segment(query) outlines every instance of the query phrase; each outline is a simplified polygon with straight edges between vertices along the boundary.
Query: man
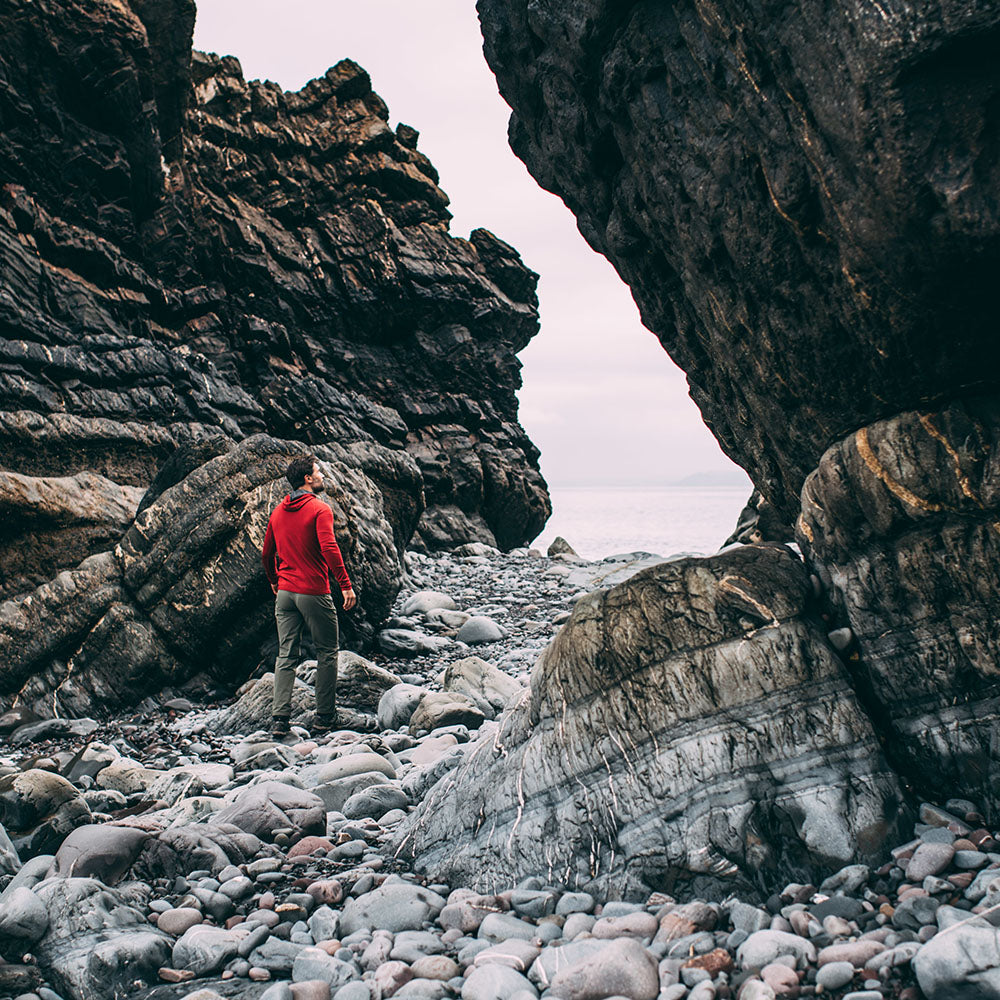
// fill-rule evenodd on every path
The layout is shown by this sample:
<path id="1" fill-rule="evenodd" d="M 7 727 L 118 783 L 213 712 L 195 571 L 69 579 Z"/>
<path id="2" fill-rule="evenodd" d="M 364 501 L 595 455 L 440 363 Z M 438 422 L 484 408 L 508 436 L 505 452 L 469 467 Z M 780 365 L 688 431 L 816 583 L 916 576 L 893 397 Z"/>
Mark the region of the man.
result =
<path id="1" fill-rule="evenodd" d="M 324 491 L 323 476 L 313 455 L 293 459 L 285 475 L 293 491 L 272 511 L 265 536 L 262 557 L 265 573 L 276 596 L 275 610 L 279 647 L 276 659 L 272 716 L 272 735 L 279 738 L 290 731 L 291 699 L 303 626 L 308 626 L 317 654 L 315 686 L 317 715 L 312 734 L 328 732 L 336 726 L 336 687 L 339 638 L 337 612 L 332 599 L 329 578 L 332 573 L 343 594 L 344 610 L 352 609 L 357 600 L 335 536 L 332 509 L 316 495 Z"/>

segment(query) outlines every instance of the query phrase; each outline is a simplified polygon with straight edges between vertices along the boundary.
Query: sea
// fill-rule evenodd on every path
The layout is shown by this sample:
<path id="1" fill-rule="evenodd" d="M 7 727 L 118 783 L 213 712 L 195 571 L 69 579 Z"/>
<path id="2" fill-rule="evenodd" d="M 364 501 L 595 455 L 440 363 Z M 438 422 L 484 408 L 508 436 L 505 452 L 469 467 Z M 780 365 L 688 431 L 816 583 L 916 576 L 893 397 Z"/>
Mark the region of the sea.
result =
<path id="1" fill-rule="evenodd" d="M 549 488 L 554 511 L 542 532 L 530 545 L 544 552 L 556 536 L 563 536 L 580 556 L 593 560 L 619 553 L 643 551 L 665 556 L 683 553 L 713 554 L 734 530 L 739 516 L 749 497 L 749 487 L 710 487 L 676 486 L 655 488 L 607 487 L 579 487 Z"/>

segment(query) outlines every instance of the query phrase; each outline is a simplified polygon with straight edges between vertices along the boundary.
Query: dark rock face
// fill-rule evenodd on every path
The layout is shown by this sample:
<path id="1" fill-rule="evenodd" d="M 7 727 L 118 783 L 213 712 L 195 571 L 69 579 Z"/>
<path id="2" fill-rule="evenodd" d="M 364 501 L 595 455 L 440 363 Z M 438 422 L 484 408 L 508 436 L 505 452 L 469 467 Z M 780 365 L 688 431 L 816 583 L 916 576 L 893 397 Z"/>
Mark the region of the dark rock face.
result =
<path id="1" fill-rule="evenodd" d="M 955 404 L 937 412 L 911 412 L 862 428 L 830 449 L 805 484 L 798 534 L 836 597 L 838 614 L 853 630 L 856 645 L 847 661 L 883 732 L 895 765 L 925 796 L 942 787 L 959 789 L 994 809 L 1000 808 L 996 739 L 1000 729 L 1000 632 L 996 610 L 1000 588 L 1000 399 L 992 396 Z"/>
<path id="2" fill-rule="evenodd" d="M 237 60 L 190 52 L 195 10 L 191 0 L 136 0 L 128 3 L 0 0 L 0 512 L 0 598 L 17 598 L 0 613 L 0 704 L 11 698 L 42 669 L 33 698 L 54 690 L 69 663 L 74 683 L 103 689 L 101 655 L 110 660 L 125 635 L 136 658 L 134 676 L 180 678 L 209 656 L 236 656 L 242 670 L 262 634 L 269 596 L 249 551 L 225 535 L 244 527 L 202 496 L 184 513 L 181 498 L 209 488 L 256 521 L 282 490 L 277 462 L 299 445 L 336 464 L 345 531 L 371 512 L 376 521 L 347 539 L 361 587 L 367 585 L 362 632 L 387 608 L 398 585 L 399 556 L 417 529 L 417 544 L 437 546 L 484 539 L 510 548 L 535 536 L 551 510 L 534 449 L 516 422 L 517 353 L 538 329 L 535 278 L 511 247 L 482 229 L 461 240 L 448 234 L 447 198 L 411 127 L 388 128 L 386 108 L 360 66 L 344 61 L 297 93 L 243 79 Z M 220 484 L 198 469 L 250 442 L 246 483 Z M 211 579 L 223 584 L 225 601 L 213 612 L 196 590 Z M 31 619 L 30 649 L 6 650 L 24 615 Z M 138 513 L 153 535 L 135 529 L 114 557 L 109 554 Z M 172 562 L 143 550 L 147 544 L 180 548 Z M 93 629 L 103 629 L 104 654 L 93 653 Z M 200 534 L 190 521 L 203 516 L 211 522 Z M 428 530 L 417 528 L 426 506 Z"/>
<path id="3" fill-rule="evenodd" d="M 800 487 L 828 445 L 878 418 L 995 387 L 1000 374 L 993 275 L 1000 263 L 1000 204 L 994 196 L 1000 170 L 995 134 L 1000 79 L 994 59 L 1000 16 L 996 4 L 927 0 L 899 7 L 724 1 L 720 3 L 585 0 L 570 5 L 556 0 L 478 0 L 487 56 L 512 109 L 510 143 L 540 184 L 565 199 L 590 245 L 607 256 L 633 291 L 644 321 L 687 375 L 692 395 L 719 441 L 788 524 L 796 519 Z"/>
<path id="4" fill-rule="evenodd" d="M 700 894 L 726 883 L 752 892 L 789 873 L 805 881 L 856 858 L 875 858 L 898 831 L 904 796 L 841 664 L 807 610 L 808 577 L 800 561 L 783 545 L 746 546 L 710 559 L 684 559 L 644 569 L 623 584 L 584 597 L 534 668 L 529 696 L 501 717 L 498 731 L 481 739 L 423 801 L 397 838 L 396 851 L 438 874 L 486 892 L 540 870 L 559 884 L 641 899 L 652 889 Z"/>

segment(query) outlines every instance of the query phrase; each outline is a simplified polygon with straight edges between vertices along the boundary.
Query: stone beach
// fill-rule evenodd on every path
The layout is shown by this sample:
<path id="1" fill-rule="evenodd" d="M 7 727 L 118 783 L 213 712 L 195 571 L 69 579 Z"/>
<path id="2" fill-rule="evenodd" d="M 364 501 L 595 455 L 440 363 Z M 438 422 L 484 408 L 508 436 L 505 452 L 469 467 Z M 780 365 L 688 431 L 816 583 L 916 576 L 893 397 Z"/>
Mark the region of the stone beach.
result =
<path id="1" fill-rule="evenodd" d="M 921 805 L 911 840 L 888 851 L 880 867 L 852 864 L 811 885 L 794 881 L 759 886 L 759 892 L 690 899 L 654 892 L 641 899 L 600 898 L 537 874 L 484 892 L 439 880 L 432 870 L 409 871 L 393 853 L 394 833 L 431 789 L 496 729 L 495 717 L 529 695 L 529 670 L 582 595 L 598 583 L 620 582 L 658 560 L 638 553 L 589 564 L 567 551 L 550 557 L 522 549 L 506 554 L 474 542 L 449 554 L 406 556 L 408 578 L 370 660 L 344 651 L 341 693 L 343 730 L 311 740 L 310 661 L 300 667 L 299 711 L 289 737 L 278 743 L 267 734 L 270 675 L 251 680 L 228 703 L 212 704 L 201 679 L 142 704 L 140 714 L 111 721 L 37 721 L 12 711 L 0 720 L 5 736 L 0 782 L 0 995 L 27 1000 L 88 1000 L 95 997 L 302 1000 L 461 997 L 465 1000 L 602 1000 L 695 1000 L 822 996 L 862 1000 L 1000 996 L 1000 844 L 971 801 Z M 463 641 L 462 628 L 479 619 L 484 642 Z"/>

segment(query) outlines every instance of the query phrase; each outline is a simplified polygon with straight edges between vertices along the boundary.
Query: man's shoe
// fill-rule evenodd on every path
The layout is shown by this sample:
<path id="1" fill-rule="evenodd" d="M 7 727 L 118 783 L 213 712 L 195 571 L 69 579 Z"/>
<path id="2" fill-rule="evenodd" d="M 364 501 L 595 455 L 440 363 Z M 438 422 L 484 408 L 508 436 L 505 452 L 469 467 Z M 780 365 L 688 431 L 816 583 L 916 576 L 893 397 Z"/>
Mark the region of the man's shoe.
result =
<path id="1" fill-rule="evenodd" d="M 282 738 L 290 732 L 290 719 L 287 717 L 281 717 L 275 716 L 272 720 L 271 735 L 276 738 Z"/>
<path id="2" fill-rule="evenodd" d="M 311 735 L 321 735 L 326 734 L 334 730 L 338 724 L 338 713 L 335 712 L 331 714 L 316 714 L 311 731 Z"/>

